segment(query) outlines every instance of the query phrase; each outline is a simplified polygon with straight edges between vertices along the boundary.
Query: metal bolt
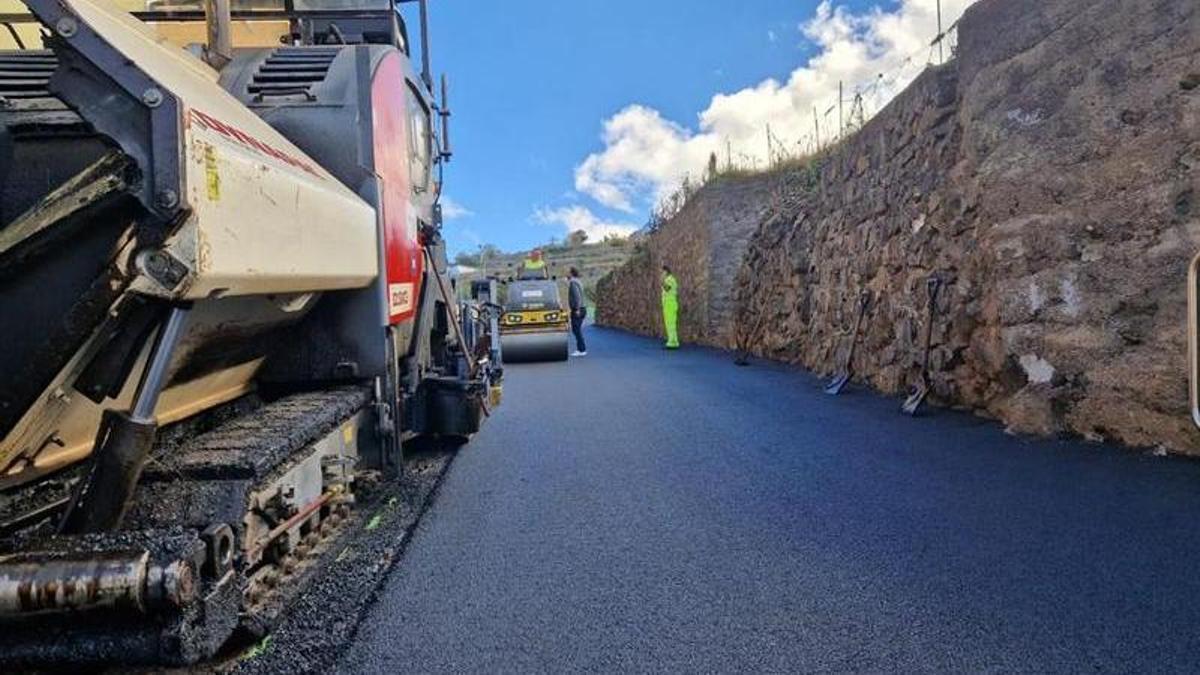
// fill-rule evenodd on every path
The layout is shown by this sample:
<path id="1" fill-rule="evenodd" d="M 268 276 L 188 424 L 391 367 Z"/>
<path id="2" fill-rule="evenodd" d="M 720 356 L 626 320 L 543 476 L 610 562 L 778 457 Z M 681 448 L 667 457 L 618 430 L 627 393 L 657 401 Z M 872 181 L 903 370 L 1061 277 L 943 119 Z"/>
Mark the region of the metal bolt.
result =
<path id="1" fill-rule="evenodd" d="M 168 568 L 166 576 L 166 585 L 167 596 L 177 606 L 182 607 L 196 598 L 196 581 L 194 573 L 190 566 L 181 562 L 175 562 Z"/>
<path id="2" fill-rule="evenodd" d="M 144 91 L 141 98 L 143 103 L 151 108 L 155 108 L 163 104 L 164 98 L 162 91 L 157 88 L 152 87 Z"/>
<path id="3" fill-rule="evenodd" d="M 55 25 L 56 30 L 63 38 L 71 38 L 77 33 L 78 25 L 75 19 L 69 16 L 64 16 L 57 21 Z"/>
<path id="4" fill-rule="evenodd" d="M 174 190 L 168 189 L 159 193 L 157 197 L 157 203 L 160 208 L 167 209 L 173 208 L 178 205 L 179 201 L 177 193 Z"/>
<path id="5" fill-rule="evenodd" d="M 152 251 L 147 254 L 144 259 L 145 270 L 152 276 L 158 277 L 166 271 L 168 266 L 168 262 L 166 257 L 161 251 Z"/>
<path id="6" fill-rule="evenodd" d="M 195 573 L 190 564 L 184 561 L 175 561 L 164 567 L 157 565 L 151 565 L 146 569 L 144 583 L 147 603 L 156 606 L 164 606 L 183 607 L 197 598 L 197 587 Z"/>

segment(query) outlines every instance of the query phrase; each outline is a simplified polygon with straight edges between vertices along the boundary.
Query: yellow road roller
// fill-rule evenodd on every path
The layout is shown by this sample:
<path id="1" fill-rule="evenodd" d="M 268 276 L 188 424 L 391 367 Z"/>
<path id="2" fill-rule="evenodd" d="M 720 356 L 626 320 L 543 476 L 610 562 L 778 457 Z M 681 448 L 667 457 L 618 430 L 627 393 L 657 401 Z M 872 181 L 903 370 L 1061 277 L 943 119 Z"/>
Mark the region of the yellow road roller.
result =
<path id="1" fill-rule="evenodd" d="M 564 361 L 568 359 L 569 345 L 569 313 L 563 304 L 557 281 L 550 279 L 521 279 L 508 282 L 506 299 L 500 325 L 502 353 L 505 363 L 552 361 Z"/>

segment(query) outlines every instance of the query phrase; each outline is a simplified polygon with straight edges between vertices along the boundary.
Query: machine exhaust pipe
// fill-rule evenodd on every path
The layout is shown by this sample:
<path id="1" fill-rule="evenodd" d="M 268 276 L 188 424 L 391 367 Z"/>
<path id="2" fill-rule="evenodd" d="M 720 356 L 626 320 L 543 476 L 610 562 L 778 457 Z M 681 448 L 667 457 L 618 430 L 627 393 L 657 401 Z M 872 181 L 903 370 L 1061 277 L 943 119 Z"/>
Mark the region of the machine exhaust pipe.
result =
<path id="1" fill-rule="evenodd" d="M 419 16 L 421 40 L 421 49 L 422 69 L 421 78 L 428 90 L 433 91 L 433 85 L 429 41 L 427 0 L 419 0 Z"/>
<path id="2" fill-rule="evenodd" d="M 442 159 L 447 161 L 452 157 L 453 153 L 450 137 L 449 123 L 449 119 L 452 113 L 449 107 L 448 96 L 448 78 L 444 73 L 441 78 L 441 104 L 438 113 L 441 123 L 441 155 Z"/>

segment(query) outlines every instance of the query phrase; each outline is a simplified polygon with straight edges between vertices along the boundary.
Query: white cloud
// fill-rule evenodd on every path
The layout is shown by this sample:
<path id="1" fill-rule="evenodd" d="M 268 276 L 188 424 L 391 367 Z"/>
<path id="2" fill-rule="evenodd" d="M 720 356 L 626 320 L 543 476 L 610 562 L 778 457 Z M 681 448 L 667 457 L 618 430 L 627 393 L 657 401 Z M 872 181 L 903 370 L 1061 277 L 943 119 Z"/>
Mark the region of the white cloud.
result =
<path id="1" fill-rule="evenodd" d="M 903 0 L 890 12 L 877 7 L 858 15 L 828 0 L 823 0 L 812 19 L 798 26 L 803 35 L 817 46 L 816 54 L 784 81 L 769 79 L 736 92 L 715 94 L 693 129 L 664 118 L 657 110 L 634 103 L 603 122 L 603 150 L 586 157 L 575 170 L 575 188 L 608 207 L 634 214 L 674 190 L 685 175 L 700 176 L 712 152 L 722 164 L 731 159 L 739 165 L 764 167 L 769 162 L 767 128 L 769 123 L 775 152 L 796 153 L 810 148 L 814 141 L 814 107 L 821 126 L 821 140 L 826 143 L 838 132 L 838 82 L 845 82 L 844 117 L 848 118 L 856 91 L 863 91 L 867 115 L 874 112 L 918 75 L 928 61 L 930 40 L 936 35 L 937 0 Z M 974 0 L 941 0 L 944 25 L 951 25 Z"/>
<path id="2" fill-rule="evenodd" d="M 690 130 L 663 118 L 657 110 L 633 104 L 605 122 L 603 138 L 607 150 L 589 156 L 575 170 L 575 186 L 578 191 L 588 195 L 607 207 L 633 213 L 637 210 L 634 205 L 635 199 L 648 195 L 656 199 L 667 192 L 695 167 L 703 166 L 719 139 L 693 134 Z"/>
<path id="3" fill-rule="evenodd" d="M 443 218 L 448 221 L 471 217 L 475 215 L 475 213 L 447 196 L 443 195 L 440 199 L 442 210 Z"/>
<path id="4" fill-rule="evenodd" d="M 582 230 L 588 235 L 589 239 L 595 241 L 611 235 L 620 236 L 628 236 L 638 229 L 636 225 L 630 223 L 606 221 L 597 216 L 588 208 L 580 205 L 558 208 L 539 208 L 535 210 L 534 218 L 540 223 L 562 225 L 567 233 Z"/>
<path id="5" fill-rule="evenodd" d="M 768 29 L 767 35 L 769 42 L 773 43 L 777 42 L 778 38 L 777 34 L 773 29 Z"/>

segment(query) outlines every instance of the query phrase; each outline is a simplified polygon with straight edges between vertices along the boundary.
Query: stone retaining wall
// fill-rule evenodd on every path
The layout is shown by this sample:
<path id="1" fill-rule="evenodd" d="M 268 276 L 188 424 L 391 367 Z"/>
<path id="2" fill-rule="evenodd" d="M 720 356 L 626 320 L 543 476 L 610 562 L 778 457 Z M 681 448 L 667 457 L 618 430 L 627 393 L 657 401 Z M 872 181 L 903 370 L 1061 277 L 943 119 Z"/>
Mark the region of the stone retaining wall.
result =
<path id="1" fill-rule="evenodd" d="M 706 185 L 691 198 L 682 210 L 645 241 L 627 264 L 600 281 L 597 286 L 599 323 L 662 338 L 659 281 L 662 264 L 668 265 L 680 282 L 680 337 L 684 342 L 723 347 L 732 347 L 735 315 L 738 310 L 734 284 L 751 238 L 774 202 L 782 183 L 780 178 L 756 176 L 752 178 L 723 178 Z"/>
<path id="2" fill-rule="evenodd" d="M 722 202 L 703 196 L 651 239 L 646 256 L 678 251 L 684 289 L 685 340 L 725 346 L 743 342 L 759 355 L 832 373 L 846 342 L 858 293 L 869 289 L 874 298 L 855 360 L 860 380 L 888 394 L 903 394 L 919 369 L 928 277 L 936 273 L 944 282 L 933 330 L 932 369 L 935 401 L 996 416 L 1016 431 L 1050 435 L 1064 433 L 1198 455 L 1200 442 L 1187 413 L 1185 280 L 1188 262 L 1200 243 L 1200 3 L 1183 0 L 980 0 L 959 24 L 959 56 L 948 65 L 927 71 L 855 136 L 803 170 L 760 178 L 761 217 L 748 245 L 736 236 L 731 249 L 703 223 L 721 221 Z M 627 305 L 630 288 L 647 282 L 633 269 L 624 269 L 602 286 L 600 322 L 653 334 L 658 316 L 653 305 Z M 745 247 L 732 298 L 739 320 L 712 311 L 713 267 L 703 255 Z"/>

